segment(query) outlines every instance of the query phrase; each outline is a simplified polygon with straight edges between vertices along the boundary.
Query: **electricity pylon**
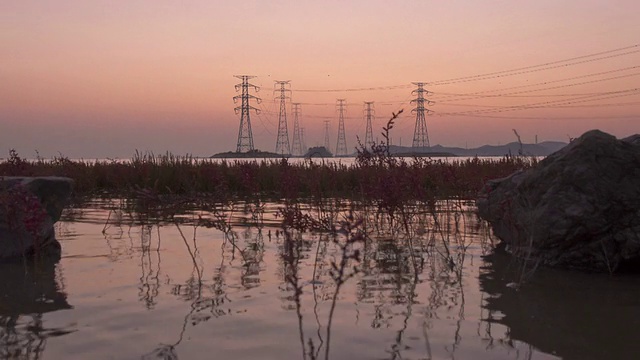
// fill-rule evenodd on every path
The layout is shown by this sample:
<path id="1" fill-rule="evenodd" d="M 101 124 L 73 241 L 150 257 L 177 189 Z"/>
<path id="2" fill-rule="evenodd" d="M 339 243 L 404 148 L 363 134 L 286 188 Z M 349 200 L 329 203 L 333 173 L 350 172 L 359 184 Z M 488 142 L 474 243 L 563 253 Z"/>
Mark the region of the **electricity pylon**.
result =
<path id="1" fill-rule="evenodd" d="M 286 99 L 291 99 L 286 94 L 292 90 L 286 88 L 290 81 L 276 81 L 275 87 L 279 87 L 280 88 L 273 91 L 279 91 L 280 95 L 273 100 L 280 99 L 280 104 L 279 119 L 277 140 L 275 153 L 282 155 L 290 155 L 291 153 L 289 140 L 288 135 L 286 112 Z"/>
<path id="2" fill-rule="evenodd" d="M 292 155 L 300 156 L 304 154 L 303 149 L 303 143 L 301 137 L 301 131 L 299 123 L 300 103 L 292 103 L 292 112 L 294 116 L 294 127 L 293 136 Z"/>
<path id="3" fill-rule="evenodd" d="M 250 119 L 250 111 L 253 110 L 259 115 L 260 110 L 250 105 L 250 100 L 254 99 L 257 103 L 261 103 L 261 99 L 249 94 L 249 88 L 253 87 L 257 93 L 259 91 L 259 87 L 249 83 L 248 80 L 256 76 L 240 75 L 235 75 L 235 77 L 241 79 L 242 83 L 235 85 L 235 90 L 237 91 L 241 89 L 241 95 L 233 96 L 234 103 L 237 103 L 238 99 L 241 99 L 241 106 L 235 107 L 234 110 L 236 114 L 241 113 L 236 152 L 245 152 L 254 150 L 253 138 L 252 133 Z"/>
<path id="4" fill-rule="evenodd" d="M 344 118 L 344 114 L 346 103 L 345 105 L 346 99 L 337 99 L 337 103 L 339 118 L 338 138 L 337 141 L 336 151 L 335 156 L 347 156 L 347 148 L 345 131 Z"/>
<path id="5" fill-rule="evenodd" d="M 325 125 L 325 133 L 324 146 L 326 150 L 330 152 L 330 146 L 329 127 L 330 121 L 328 120 L 326 120 L 324 121 Z"/>
<path id="6" fill-rule="evenodd" d="M 305 136 L 305 131 L 304 127 L 300 127 L 301 145 L 303 150 L 303 154 L 307 152 L 308 149 L 306 145 Z"/>
<path id="7" fill-rule="evenodd" d="M 425 112 L 428 113 L 431 111 L 425 108 L 425 104 L 430 105 L 434 103 L 425 99 L 424 96 L 429 93 L 424 87 L 425 83 L 421 82 L 413 82 L 418 88 L 412 91 L 412 94 L 414 94 L 418 97 L 410 102 L 415 103 L 416 107 L 411 111 L 416 114 L 416 120 L 412 148 L 426 148 L 430 147 L 425 116 Z"/>
<path id="8" fill-rule="evenodd" d="M 364 102 L 365 107 L 364 111 L 366 120 L 366 131 L 364 145 L 365 149 L 372 149 L 374 145 L 372 130 L 372 120 L 375 115 L 375 111 L 373 107 L 374 102 Z"/>

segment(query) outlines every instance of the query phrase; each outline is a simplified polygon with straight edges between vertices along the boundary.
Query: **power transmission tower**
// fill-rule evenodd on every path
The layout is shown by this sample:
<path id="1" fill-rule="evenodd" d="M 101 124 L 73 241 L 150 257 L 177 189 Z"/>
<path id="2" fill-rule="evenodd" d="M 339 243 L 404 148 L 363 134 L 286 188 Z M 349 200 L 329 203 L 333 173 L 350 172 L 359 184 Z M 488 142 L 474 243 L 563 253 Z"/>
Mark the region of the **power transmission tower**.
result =
<path id="1" fill-rule="evenodd" d="M 325 135 L 324 146 L 326 150 L 330 152 L 330 147 L 329 128 L 330 121 L 326 120 L 324 121 L 325 125 Z"/>
<path id="2" fill-rule="evenodd" d="M 305 131 L 304 127 L 300 127 L 301 145 L 303 150 L 303 154 L 307 152 L 308 149 L 306 145 L 305 136 Z"/>
<path id="3" fill-rule="evenodd" d="M 298 156 L 303 155 L 303 143 L 301 139 L 301 131 L 299 123 L 300 103 L 292 103 L 292 110 L 294 117 L 294 130 L 293 137 L 292 154 Z"/>
<path id="4" fill-rule="evenodd" d="M 364 110 L 367 123 L 366 124 L 366 131 L 364 145 L 365 149 L 371 149 L 374 145 L 372 130 L 372 120 L 375 114 L 373 107 L 374 102 L 364 102 L 365 108 Z"/>
<path id="5" fill-rule="evenodd" d="M 237 91 L 241 89 L 241 95 L 233 96 L 234 103 L 237 103 L 238 99 L 241 99 L 241 106 L 235 107 L 234 110 L 236 114 L 241 113 L 236 152 L 245 152 L 254 150 L 253 138 L 252 133 L 250 119 L 250 111 L 253 110 L 259 115 L 260 110 L 250 105 L 250 100 L 254 99 L 257 103 L 261 103 L 261 99 L 249 94 L 249 88 L 253 87 L 257 93 L 259 91 L 259 87 L 249 83 L 249 79 L 253 78 L 256 76 L 240 75 L 235 75 L 235 77 L 241 79 L 242 83 L 235 85 L 235 90 Z"/>
<path id="6" fill-rule="evenodd" d="M 286 114 L 286 107 L 285 100 L 291 98 L 286 95 L 286 93 L 292 91 L 286 88 L 290 81 L 274 81 L 277 83 L 275 85 L 276 89 L 279 85 L 280 89 L 273 90 L 281 92 L 279 96 L 274 99 L 280 99 L 280 104 L 279 119 L 277 140 L 276 147 L 276 153 L 282 155 L 290 155 L 291 153 L 289 140 L 288 135 L 287 123 Z"/>
<path id="7" fill-rule="evenodd" d="M 336 150 L 335 156 L 347 156 L 347 148 L 345 131 L 344 118 L 344 114 L 346 103 L 345 105 L 346 99 L 337 99 L 337 104 L 339 116 L 339 123 L 338 136 Z"/>
<path id="8" fill-rule="evenodd" d="M 410 102 L 415 103 L 416 107 L 411 111 L 416 114 L 416 120 L 412 148 L 425 148 L 430 147 L 425 116 L 425 112 L 429 114 L 430 110 L 425 109 L 425 104 L 429 105 L 433 103 L 423 97 L 429 93 L 424 87 L 425 83 L 421 82 L 413 82 L 418 88 L 412 91 L 412 94 L 414 94 L 418 97 Z"/>

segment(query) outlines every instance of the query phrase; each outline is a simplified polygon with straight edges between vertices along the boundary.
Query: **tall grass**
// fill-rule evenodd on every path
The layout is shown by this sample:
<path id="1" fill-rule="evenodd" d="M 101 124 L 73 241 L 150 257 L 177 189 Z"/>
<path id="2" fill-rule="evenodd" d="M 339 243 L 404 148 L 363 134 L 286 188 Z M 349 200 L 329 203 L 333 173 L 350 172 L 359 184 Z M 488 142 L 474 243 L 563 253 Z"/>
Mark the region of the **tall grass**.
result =
<path id="1" fill-rule="evenodd" d="M 446 162 L 441 160 L 418 158 L 408 161 L 366 151 L 361 152 L 355 164 L 349 166 L 332 162 L 319 164 L 311 162 L 292 164 L 286 159 L 279 160 L 215 162 L 211 160 L 170 154 L 136 153 L 130 161 L 77 161 L 62 157 L 46 160 L 27 161 L 20 158 L 17 153 L 12 152 L 9 158 L 0 162 L 0 176 L 65 176 L 75 180 L 75 193 L 81 196 L 133 196 L 141 192 L 157 195 L 196 195 L 205 193 L 223 200 L 260 197 L 270 199 L 323 199 L 331 197 L 340 197 L 352 199 L 379 199 L 390 205 L 410 199 L 419 200 L 434 198 L 473 198 L 488 179 L 504 177 L 519 169 L 527 168 L 534 164 L 536 160 L 520 157 L 506 157 L 496 160 L 476 158 Z"/>

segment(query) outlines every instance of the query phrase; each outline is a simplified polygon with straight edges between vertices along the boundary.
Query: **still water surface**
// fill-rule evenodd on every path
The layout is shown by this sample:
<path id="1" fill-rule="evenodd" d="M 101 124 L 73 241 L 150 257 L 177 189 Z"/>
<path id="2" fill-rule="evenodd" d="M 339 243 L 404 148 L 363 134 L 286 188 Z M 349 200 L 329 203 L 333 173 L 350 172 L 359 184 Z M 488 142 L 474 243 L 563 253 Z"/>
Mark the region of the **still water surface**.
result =
<path id="1" fill-rule="evenodd" d="M 632 359 L 640 357 L 640 281 L 634 277 L 615 277 L 540 269 L 520 287 L 513 286 L 519 266 L 505 256 L 493 253 L 491 236 L 485 225 L 478 221 L 470 204 L 457 204 L 454 210 L 441 209 L 436 218 L 429 214 L 416 215 L 410 250 L 408 238 L 383 221 L 363 224 L 370 236 L 357 264 L 362 272 L 344 282 L 337 296 L 329 335 L 327 330 L 336 284 L 330 274 L 331 262 L 340 260 L 340 250 L 326 233 L 310 231 L 295 234 L 297 250 L 292 252 L 277 214 L 282 204 L 262 204 L 259 211 L 244 203 L 226 209 L 220 222 L 230 226 L 223 232 L 197 219 L 213 216 L 209 213 L 195 211 L 184 214 L 178 220 L 159 221 L 136 214 L 115 211 L 117 200 L 96 200 L 66 211 L 56 230 L 64 252 L 59 262 L 0 265 L 0 358 L 53 359 L 324 359 L 329 344 L 329 359 Z M 329 214 L 339 222 L 342 214 Z M 295 283 L 302 290 L 296 298 Z M 358 215 L 376 217 L 365 211 Z"/>

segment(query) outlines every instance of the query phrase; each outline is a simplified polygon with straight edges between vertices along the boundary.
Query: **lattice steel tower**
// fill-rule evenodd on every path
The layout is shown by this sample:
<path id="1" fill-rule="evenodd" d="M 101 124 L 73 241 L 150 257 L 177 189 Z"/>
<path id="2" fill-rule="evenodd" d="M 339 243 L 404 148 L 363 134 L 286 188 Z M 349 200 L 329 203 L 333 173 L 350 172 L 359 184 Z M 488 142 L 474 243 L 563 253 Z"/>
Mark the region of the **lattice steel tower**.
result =
<path id="1" fill-rule="evenodd" d="M 294 116 L 294 128 L 293 135 L 292 154 L 298 156 L 305 154 L 303 150 L 303 145 L 301 133 L 301 129 L 299 123 L 300 103 L 292 103 L 292 112 Z"/>
<path id="2" fill-rule="evenodd" d="M 345 105 L 346 99 L 337 99 L 337 105 L 339 117 L 338 137 L 337 142 L 336 151 L 335 156 L 347 156 L 347 148 L 345 130 L 344 119 Z"/>
<path id="3" fill-rule="evenodd" d="M 242 83 L 234 85 L 237 92 L 241 89 L 241 95 L 233 96 L 234 103 L 237 103 L 238 99 L 241 99 L 241 106 L 235 107 L 234 110 L 236 114 L 241 113 L 236 152 L 245 152 L 254 150 L 253 138 L 252 133 L 250 119 L 250 111 L 253 110 L 258 114 L 260 110 L 250 105 L 250 100 L 254 99 L 257 103 L 261 103 L 261 99 L 249 94 L 249 88 L 252 87 L 257 91 L 259 91 L 259 87 L 249 83 L 249 79 L 253 78 L 256 76 L 240 75 L 235 75 L 235 77 L 241 79 Z"/>
<path id="4" fill-rule="evenodd" d="M 304 127 L 300 127 L 301 147 L 302 145 L 303 153 L 306 153 L 308 149 L 306 145 L 305 135 L 305 131 Z"/>
<path id="5" fill-rule="evenodd" d="M 292 90 L 286 89 L 290 81 L 274 81 L 277 83 L 274 86 L 277 88 L 273 92 L 277 91 L 281 94 L 273 99 L 280 99 L 280 104 L 279 119 L 277 140 L 276 147 L 276 153 L 282 155 L 290 155 L 291 153 L 289 139 L 288 134 L 286 112 L 286 99 L 291 99 L 286 94 Z M 277 89 L 278 85 L 280 89 Z"/>
<path id="6" fill-rule="evenodd" d="M 431 111 L 425 108 L 425 104 L 429 105 L 433 103 L 423 97 L 429 93 L 424 87 L 425 83 L 421 82 L 416 82 L 412 83 L 419 87 L 411 92 L 418 97 L 410 102 L 416 104 L 416 108 L 411 111 L 416 114 L 416 120 L 412 148 L 424 148 L 430 146 L 425 116 L 425 112 L 428 113 Z"/>
<path id="7" fill-rule="evenodd" d="M 366 130 L 364 146 L 367 149 L 371 149 L 375 143 L 374 143 L 372 131 L 372 121 L 375 115 L 375 111 L 373 107 L 374 102 L 364 102 L 365 107 L 364 112 L 367 123 L 366 124 Z"/>
<path id="8" fill-rule="evenodd" d="M 325 133 L 324 146 L 326 150 L 330 152 L 330 146 L 329 127 L 330 121 L 328 120 L 326 120 L 324 121 L 325 125 Z"/>

